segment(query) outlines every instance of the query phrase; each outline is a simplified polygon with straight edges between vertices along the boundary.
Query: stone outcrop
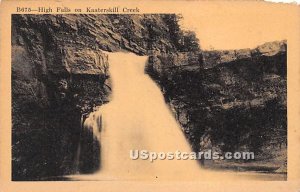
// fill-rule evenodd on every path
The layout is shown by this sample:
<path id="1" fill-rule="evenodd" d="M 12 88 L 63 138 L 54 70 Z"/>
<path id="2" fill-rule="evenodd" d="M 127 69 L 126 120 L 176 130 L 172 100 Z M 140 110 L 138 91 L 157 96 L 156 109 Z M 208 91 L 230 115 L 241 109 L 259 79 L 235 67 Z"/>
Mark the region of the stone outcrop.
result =
<path id="1" fill-rule="evenodd" d="M 202 52 L 204 61 L 204 67 L 207 68 L 211 68 L 219 64 L 224 63 L 232 62 L 237 60 L 246 59 L 250 59 L 254 57 L 265 56 L 274 56 L 274 55 L 286 52 L 286 41 L 277 41 L 273 42 L 268 42 L 262 45 L 261 45 L 254 49 L 248 49 L 232 50 L 210 51 L 204 51 Z"/>
<path id="2" fill-rule="evenodd" d="M 154 78 L 161 87 L 167 102 L 173 110 L 194 150 L 199 151 L 204 146 L 203 141 L 210 141 L 214 150 L 226 151 L 231 150 L 256 151 L 260 161 L 268 161 L 281 166 L 286 160 L 286 99 L 286 42 L 274 42 L 265 44 L 255 49 L 220 51 L 201 51 L 194 33 L 181 30 L 178 24 L 178 17 L 172 14 L 148 15 L 12 15 L 12 133 L 12 148 L 13 180 L 47 180 L 68 174 L 81 173 L 90 173 L 100 168 L 99 159 L 100 146 L 95 136 L 87 129 L 83 129 L 83 121 L 97 107 L 109 102 L 111 90 L 108 59 L 105 52 L 127 51 L 142 55 L 149 55 L 148 73 Z"/>
<path id="3" fill-rule="evenodd" d="M 205 145 L 205 140 L 213 145 L 209 149 L 221 152 L 248 151 L 255 152 L 255 162 L 248 161 L 248 165 L 256 170 L 275 170 L 281 167 L 280 171 L 286 170 L 287 126 L 287 110 L 286 106 L 287 88 L 286 76 L 287 64 L 287 46 L 286 41 L 277 41 L 264 44 L 254 49 L 233 50 L 225 51 L 209 51 L 168 54 L 157 54 L 150 57 L 147 71 L 157 82 L 161 87 L 167 102 L 170 106 L 195 151 L 201 151 Z M 238 164 L 227 163 L 226 161 L 216 162 L 208 167 L 234 167 L 238 169 L 246 169 L 247 162 L 236 161 Z"/>
<path id="4" fill-rule="evenodd" d="M 40 180 L 77 172 L 89 173 L 99 169 L 99 154 L 100 148 L 99 143 L 90 131 L 83 128 L 83 120 L 97 107 L 108 102 L 111 89 L 109 74 L 109 65 L 107 56 L 104 51 L 129 51 L 141 55 L 150 54 L 154 52 L 166 53 L 175 52 L 183 48 L 180 39 L 185 36 L 178 26 L 176 15 L 68 15 L 12 15 L 12 97 L 13 135 L 12 139 L 13 159 L 13 180 Z M 192 40 L 188 38 L 185 42 Z M 197 49 L 197 45 L 192 48 Z"/>

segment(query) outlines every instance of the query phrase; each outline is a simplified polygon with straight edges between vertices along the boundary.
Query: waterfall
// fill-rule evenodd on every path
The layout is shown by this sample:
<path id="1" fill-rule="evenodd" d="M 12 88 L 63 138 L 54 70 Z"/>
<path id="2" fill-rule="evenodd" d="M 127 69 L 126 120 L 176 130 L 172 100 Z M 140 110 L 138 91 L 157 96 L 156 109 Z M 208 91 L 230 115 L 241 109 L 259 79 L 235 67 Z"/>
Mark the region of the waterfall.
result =
<path id="1" fill-rule="evenodd" d="M 96 137 L 99 142 L 100 140 L 100 135 L 102 127 L 102 117 L 98 108 L 96 111 L 89 114 L 87 113 L 82 114 L 81 119 L 81 125 L 80 138 L 78 144 L 74 162 L 74 171 L 76 174 L 80 174 L 80 159 L 82 155 L 81 152 L 81 148 L 82 148 L 81 144 L 84 136 L 87 136 L 83 134 L 91 133 L 93 135 L 90 135 L 91 138 Z"/>
<path id="2" fill-rule="evenodd" d="M 90 113 L 86 119 L 85 120 L 83 124 L 84 129 L 87 129 L 91 131 L 96 138 L 100 141 L 101 137 L 101 133 L 102 119 L 101 111 L 99 108 L 97 111 Z"/>
<path id="3" fill-rule="evenodd" d="M 85 115 L 87 114 L 82 114 L 81 116 L 80 125 L 81 127 L 79 140 L 76 153 L 74 163 L 74 172 L 77 174 L 79 174 L 79 166 L 80 162 L 81 146 L 82 132 L 84 128 Z"/>
<path id="4" fill-rule="evenodd" d="M 135 160 L 130 159 L 130 150 L 146 150 L 154 152 L 173 152 L 178 151 L 190 153 L 191 148 L 184 135 L 178 123 L 175 119 L 170 109 L 166 104 L 160 89 L 155 83 L 144 71 L 147 60 L 147 56 L 140 56 L 130 53 L 109 53 L 109 69 L 112 82 L 112 100 L 107 104 L 103 105 L 96 111 L 90 114 L 84 122 L 84 128 L 93 130 L 93 134 L 97 137 L 101 144 L 101 169 L 96 173 L 89 175 L 77 175 L 74 179 L 85 180 L 174 180 L 200 180 L 216 178 L 216 174 L 201 168 L 196 160 L 157 160 L 153 162 L 141 159 Z"/>

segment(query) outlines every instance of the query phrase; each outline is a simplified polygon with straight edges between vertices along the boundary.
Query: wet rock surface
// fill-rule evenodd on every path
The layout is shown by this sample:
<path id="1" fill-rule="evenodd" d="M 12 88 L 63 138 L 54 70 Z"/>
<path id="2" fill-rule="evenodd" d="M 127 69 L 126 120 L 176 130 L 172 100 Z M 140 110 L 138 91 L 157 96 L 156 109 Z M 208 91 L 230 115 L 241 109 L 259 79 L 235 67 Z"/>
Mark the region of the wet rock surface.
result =
<path id="1" fill-rule="evenodd" d="M 95 108 L 110 101 L 111 87 L 108 58 L 105 52 L 129 51 L 141 55 L 150 55 L 147 71 L 160 86 L 168 103 L 195 151 L 199 151 L 204 145 L 219 151 L 255 151 L 258 155 L 256 161 L 281 166 L 281 170 L 286 171 L 286 150 L 286 42 L 278 42 L 268 43 L 252 50 L 201 51 L 194 33 L 181 30 L 178 24 L 178 17 L 174 15 L 69 15 L 12 15 L 12 148 L 13 180 L 59 180 L 62 175 L 78 173 L 90 173 L 100 168 L 100 147 L 96 137 L 87 129 L 83 129 L 83 121 Z M 227 166 L 222 162 L 223 168 L 232 168 L 232 164 Z M 80 154 L 77 152 L 80 145 Z"/>
<path id="2" fill-rule="evenodd" d="M 209 51 L 169 54 L 159 54 L 151 56 L 147 71 L 157 82 L 161 87 L 166 101 L 170 106 L 195 151 L 200 151 L 210 142 L 209 149 L 222 153 L 227 152 L 246 151 L 255 153 L 255 160 L 247 161 L 216 161 L 205 166 L 212 168 L 226 168 L 240 170 L 245 170 L 249 169 L 259 171 L 274 171 L 280 168 L 280 172 L 286 172 L 287 127 L 286 88 L 286 72 L 287 68 L 286 47 L 286 41 L 278 41 L 264 44 L 254 49 L 222 51 Z"/>
<path id="3" fill-rule="evenodd" d="M 66 15 L 12 15 L 12 108 L 13 124 L 12 149 L 13 180 L 45 180 L 58 176 L 77 173 L 89 173 L 99 169 L 100 146 L 96 138 L 89 129 L 83 129 L 83 123 L 85 119 L 96 107 L 108 102 L 111 90 L 109 75 L 109 65 L 106 54 L 102 51 L 129 51 L 141 55 L 149 54 L 154 51 L 163 52 L 174 52 L 183 48 L 179 42 L 181 35 L 176 15 Z"/>

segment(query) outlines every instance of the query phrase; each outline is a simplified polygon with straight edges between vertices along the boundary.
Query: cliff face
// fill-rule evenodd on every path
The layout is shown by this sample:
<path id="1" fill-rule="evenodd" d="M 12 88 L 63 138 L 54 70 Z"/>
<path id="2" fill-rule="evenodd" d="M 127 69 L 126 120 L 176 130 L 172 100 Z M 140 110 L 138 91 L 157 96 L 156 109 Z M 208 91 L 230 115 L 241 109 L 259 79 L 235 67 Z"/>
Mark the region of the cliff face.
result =
<path id="1" fill-rule="evenodd" d="M 55 31 L 50 27 L 55 25 L 44 21 L 35 21 L 29 16 L 14 15 L 12 19 L 12 87 L 13 139 L 12 143 L 13 147 L 13 180 L 22 180 L 41 179 L 45 177 L 74 173 L 78 168 L 82 171 L 91 171 L 99 167 L 98 161 L 99 153 L 99 145 L 88 132 L 87 130 L 82 130 L 82 114 L 92 111 L 93 105 L 99 105 L 108 100 L 109 90 L 105 86 L 105 81 L 107 78 L 107 57 L 99 50 L 88 47 L 89 46 L 77 48 L 71 42 L 65 43 L 61 40 L 68 41 L 57 33 L 68 33 L 64 31 Z M 82 161 L 83 165 L 79 168 L 74 164 L 79 143 L 88 140 L 82 144 L 88 146 L 88 156 Z M 81 39 L 79 40 L 82 44 L 85 41 Z"/>
<path id="2" fill-rule="evenodd" d="M 234 150 L 256 150 L 260 156 L 282 165 L 286 159 L 284 155 L 286 148 L 286 42 L 277 42 L 264 45 L 252 50 L 216 51 L 201 51 L 194 33 L 182 31 L 179 26 L 177 15 L 67 15 L 12 15 L 12 104 L 13 128 L 12 146 L 13 180 L 41 180 L 77 172 L 89 173 L 99 169 L 100 145 L 92 132 L 83 128 L 84 119 L 96 108 L 108 102 L 111 91 L 108 58 L 104 51 L 129 51 L 141 55 L 149 55 L 148 71 L 161 87 L 168 103 L 169 103 L 195 151 L 203 149 L 203 140 L 212 142 L 214 149 L 223 151 Z M 274 150 L 280 151 L 275 155 Z"/>
<path id="3" fill-rule="evenodd" d="M 83 121 L 95 108 L 109 101 L 110 90 L 109 66 L 107 55 L 102 51 L 129 51 L 141 55 L 149 54 L 156 51 L 163 53 L 174 52 L 182 48 L 180 41 L 182 34 L 175 15 L 12 15 L 12 92 L 13 138 L 12 142 L 13 150 L 13 180 L 49 179 L 49 177 L 80 172 L 89 173 L 99 168 L 99 144 L 97 140 L 89 130 L 83 128 Z"/>
<path id="4" fill-rule="evenodd" d="M 286 55 L 287 47 L 285 41 L 267 43 L 251 50 L 207 51 L 190 53 L 162 54 L 152 55 L 149 60 L 148 72 L 158 83 L 161 87 L 167 102 L 173 110 L 185 133 L 195 151 L 205 150 L 209 149 L 221 152 L 250 151 L 255 153 L 255 161 L 248 163 L 249 167 L 239 164 L 215 161 L 214 164 L 209 163 L 207 167 L 238 168 L 236 169 L 247 168 L 257 170 L 275 170 L 280 167 L 280 171 L 286 171 L 287 120 L 286 97 L 286 66 L 287 62 Z"/>

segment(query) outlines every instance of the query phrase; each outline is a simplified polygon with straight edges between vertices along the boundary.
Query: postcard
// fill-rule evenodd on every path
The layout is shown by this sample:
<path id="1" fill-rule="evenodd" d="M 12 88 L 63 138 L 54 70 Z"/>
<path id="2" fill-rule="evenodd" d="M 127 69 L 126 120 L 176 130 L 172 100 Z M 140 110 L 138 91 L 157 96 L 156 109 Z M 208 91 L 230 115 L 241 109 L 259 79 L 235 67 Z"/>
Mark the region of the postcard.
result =
<path id="1" fill-rule="evenodd" d="M 300 191 L 300 155 L 299 110 L 300 10 L 298 5 L 257 1 L 189 1 L 185 0 L 171 1 L 64 1 L 20 1 L 8 0 L 1 3 L 0 109 L 1 113 L 0 146 L 0 192 L 101 191 L 167 191 L 280 191 Z"/>

